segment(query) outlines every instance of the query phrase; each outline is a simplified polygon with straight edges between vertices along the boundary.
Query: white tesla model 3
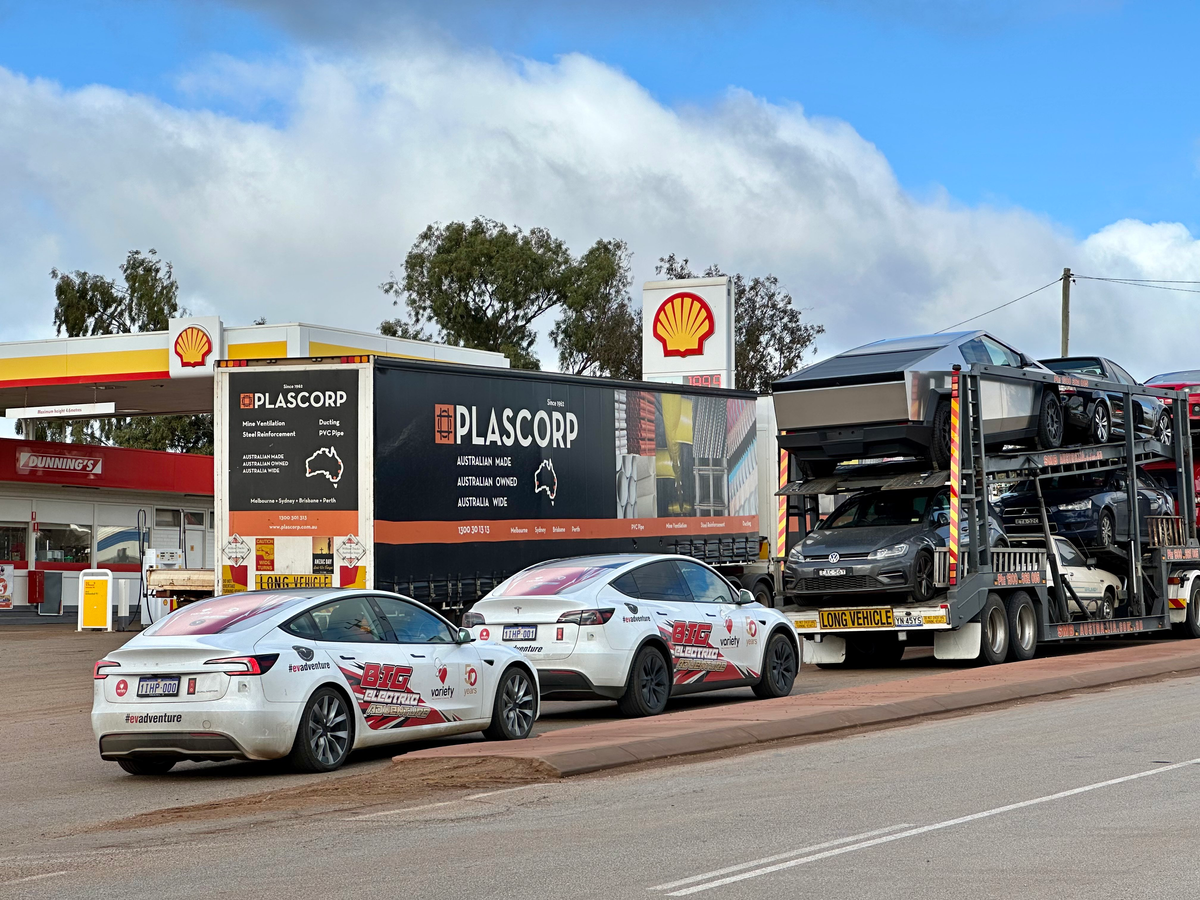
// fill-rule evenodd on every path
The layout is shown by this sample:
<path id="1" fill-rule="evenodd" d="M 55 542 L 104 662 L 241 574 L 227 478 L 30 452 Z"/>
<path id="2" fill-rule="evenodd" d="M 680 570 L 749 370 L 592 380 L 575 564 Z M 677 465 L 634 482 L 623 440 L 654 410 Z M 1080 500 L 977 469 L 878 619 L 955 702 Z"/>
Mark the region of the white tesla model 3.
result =
<path id="1" fill-rule="evenodd" d="M 736 590 L 719 573 L 694 558 L 669 555 L 623 554 L 555 560 L 529 567 L 498 586 L 469 610 L 463 621 L 484 647 L 504 646 L 523 653 L 537 668 L 543 697 L 559 699 L 616 699 L 624 715 L 643 716 L 662 712 L 670 696 L 749 685 L 760 698 L 787 696 L 799 669 L 799 646 L 790 619 L 756 602 L 749 592 Z"/>
<path id="2" fill-rule="evenodd" d="M 405 597 L 384 592 L 339 591 L 250 592 L 223 596 L 183 607 L 141 633 L 96 663 L 92 724 L 102 758 L 116 761 L 131 774 L 162 774 L 180 760 L 265 759 L 289 757 L 297 769 L 327 772 L 340 766 L 354 748 L 476 731 L 496 740 L 527 738 L 539 711 L 537 671 L 516 651 L 497 644 L 482 645 L 431 609 Z"/>

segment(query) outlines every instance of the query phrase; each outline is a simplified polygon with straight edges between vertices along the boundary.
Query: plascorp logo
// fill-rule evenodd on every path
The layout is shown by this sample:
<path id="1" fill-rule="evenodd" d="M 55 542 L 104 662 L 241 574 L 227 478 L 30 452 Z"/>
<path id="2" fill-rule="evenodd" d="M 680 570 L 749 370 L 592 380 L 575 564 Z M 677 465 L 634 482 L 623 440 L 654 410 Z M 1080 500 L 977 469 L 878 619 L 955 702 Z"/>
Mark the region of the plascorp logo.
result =
<path id="1" fill-rule="evenodd" d="M 557 409 L 531 411 L 527 409 L 504 408 L 481 412 L 477 406 L 434 404 L 434 439 L 436 444 L 463 444 L 530 447 L 533 443 L 542 448 L 551 446 L 569 448 L 579 433 L 579 421 L 575 414 Z M 564 401 L 547 400 L 547 405 L 560 406 Z"/>
<path id="2" fill-rule="evenodd" d="M 240 398 L 240 408 L 245 409 L 264 408 L 268 409 L 287 408 L 334 408 L 342 406 L 346 401 L 348 396 L 345 391 L 314 391 L 300 390 L 296 391 L 279 392 L 274 399 L 269 393 L 241 393 Z"/>
<path id="3" fill-rule="evenodd" d="M 692 292 L 679 292 L 668 297 L 660 306 L 653 319 L 653 335 L 662 344 L 664 356 L 686 357 L 692 355 L 703 355 L 705 342 L 715 332 L 715 322 L 712 310 L 705 300 Z"/>
<path id="4" fill-rule="evenodd" d="M 174 343 L 173 350 L 183 367 L 200 367 L 205 365 L 208 356 L 212 353 L 213 347 L 212 339 L 204 329 L 196 325 L 191 325 L 180 332 Z"/>

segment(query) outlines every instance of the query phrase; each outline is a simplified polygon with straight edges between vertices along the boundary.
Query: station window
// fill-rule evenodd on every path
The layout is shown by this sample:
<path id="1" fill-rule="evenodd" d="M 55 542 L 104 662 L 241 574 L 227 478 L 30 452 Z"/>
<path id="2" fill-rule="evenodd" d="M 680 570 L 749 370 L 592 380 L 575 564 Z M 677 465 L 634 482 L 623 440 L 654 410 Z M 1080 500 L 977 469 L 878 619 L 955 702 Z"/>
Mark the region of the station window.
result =
<path id="1" fill-rule="evenodd" d="M 205 513 L 197 511 L 187 511 L 185 514 L 185 522 L 187 526 L 204 528 L 205 524 Z"/>
<path id="2" fill-rule="evenodd" d="M 39 562 L 62 563 L 76 563 L 91 564 L 92 526 L 39 523 L 39 529 L 35 537 L 36 557 Z"/>
<path id="3" fill-rule="evenodd" d="M 162 509 L 160 508 L 155 510 L 155 527 L 164 528 L 179 528 L 181 519 L 181 514 L 179 509 Z"/>
<path id="4" fill-rule="evenodd" d="M 0 560 L 7 562 L 23 561 L 27 559 L 26 555 L 28 527 L 25 523 L 0 522 Z"/>
<path id="5" fill-rule="evenodd" d="M 97 528 L 96 565 L 140 564 L 138 532 L 137 527 L 119 526 L 102 526 Z M 143 534 L 143 545 L 149 546 L 149 534 L 147 530 Z"/>

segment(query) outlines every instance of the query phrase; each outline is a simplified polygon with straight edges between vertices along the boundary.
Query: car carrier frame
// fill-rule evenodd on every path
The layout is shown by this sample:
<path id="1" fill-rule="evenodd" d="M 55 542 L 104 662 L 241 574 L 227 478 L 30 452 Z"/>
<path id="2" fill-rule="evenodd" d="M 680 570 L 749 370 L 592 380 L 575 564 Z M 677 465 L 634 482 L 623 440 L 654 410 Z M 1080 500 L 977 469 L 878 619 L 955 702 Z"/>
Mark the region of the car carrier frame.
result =
<path id="1" fill-rule="evenodd" d="M 803 642 L 805 661 L 831 665 L 871 657 L 897 659 L 909 643 L 931 643 L 938 659 L 980 659 L 987 662 L 1029 658 L 1040 643 L 1158 632 L 1196 616 L 1187 608 L 1190 585 L 1200 584 L 1200 546 L 1197 542 L 1191 435 L 1187 422 L 1173 416 L 1173 444 L 1137 439 L 1132 428 L 1116 443 L 1045 450 L 987 453 L 985 447 L 980 399 L 982 381 L 1016 382 L 1034 380 L 1057 384 L 1060 390 L 1084 386 L 1124 393 L 1128 410 L 1134 393 L 1168 399 L 1176 410 L 1187 394 L 1033 370 L 975 364 L 968 371 L 956 366 L 950 375 L 952 448 L 949 470 L 931 470 L 927 460 L 841 465 L 830 477 L 808 478 L 801 463 L 788 454 L 789 434 L 777 434 L 788 482 L 777 493 L 786 503 L 786 550 L 791 550 L 819 521 L 818 495 L 949 485 L 951 498 L 949 542 L 935 552 L 935 599 L 919 605 L 908 595 L 799 595 L 783 583 L 783 556 L 779 559 L 777 588 Z M 1106 568 L 1125 578 L 1127 594 L 1112 618 L 1098 618 L 1081 603 L 1072 608 L 1073 588 L 1061 575 L 1055 553 L 1047 554 L 1052 535 L 1040 482 L 1049 477 L 1120 468 L 1127 469 L 1129 539 L 1104 552 Z M 997 483 L 1032 482 L 1041 516 L 1043 547 L 990 548 L 985 541 L 959 542 L 960 524 L 968 523 L 972 535 L 986 535 L 990 488 Z M 1148 539 L 1143 541 L 1135 473 L 1140 464 L 1169 459 L 1179 474 L 1176 515 L 1148 517 Z"/>

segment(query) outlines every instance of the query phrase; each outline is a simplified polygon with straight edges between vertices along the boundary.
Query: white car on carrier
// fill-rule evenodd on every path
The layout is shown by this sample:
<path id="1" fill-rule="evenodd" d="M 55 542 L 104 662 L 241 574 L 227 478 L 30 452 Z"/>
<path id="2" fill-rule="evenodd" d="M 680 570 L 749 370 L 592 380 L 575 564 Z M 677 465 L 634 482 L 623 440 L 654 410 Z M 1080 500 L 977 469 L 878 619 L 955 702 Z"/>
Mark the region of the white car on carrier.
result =
<path id="1" fill-rule="evenodd" d="M 760 698 L 789 695 L 799 668 L 799 649 L 792 623 L 783 615 L 756 602 L 749 592 L 735 589 L 711 567 L 684 556 L 623 554 L 555 560 L 530 567 L 508 579 L 474 605 L 462 620 L 482 646 L 505 646 L 522 653 L 537 667 L 543 697 L 562 699 L 616 699 L 624 715 L 641 716 L 661 713 L 670 696 L 749 685 Z"/>
<path id="2" fill-rule="evenodd" d="M 537 672 L 516 652 L 498 644 L 481 645 L 434 611 L 405 597 L 380 591 L 249 592 L 222 596 L 183 607 L 142 632 L 95 664 L 92 724 L 102 758 L 116 761 L 130 774 L 165 774 L 178 760 L 263 759 L 290 757 L 296 769 L 327 772 L 340 766 L 354 748 L 476 731 L 495 739 L 527 738 L 539 711 Z"/>

